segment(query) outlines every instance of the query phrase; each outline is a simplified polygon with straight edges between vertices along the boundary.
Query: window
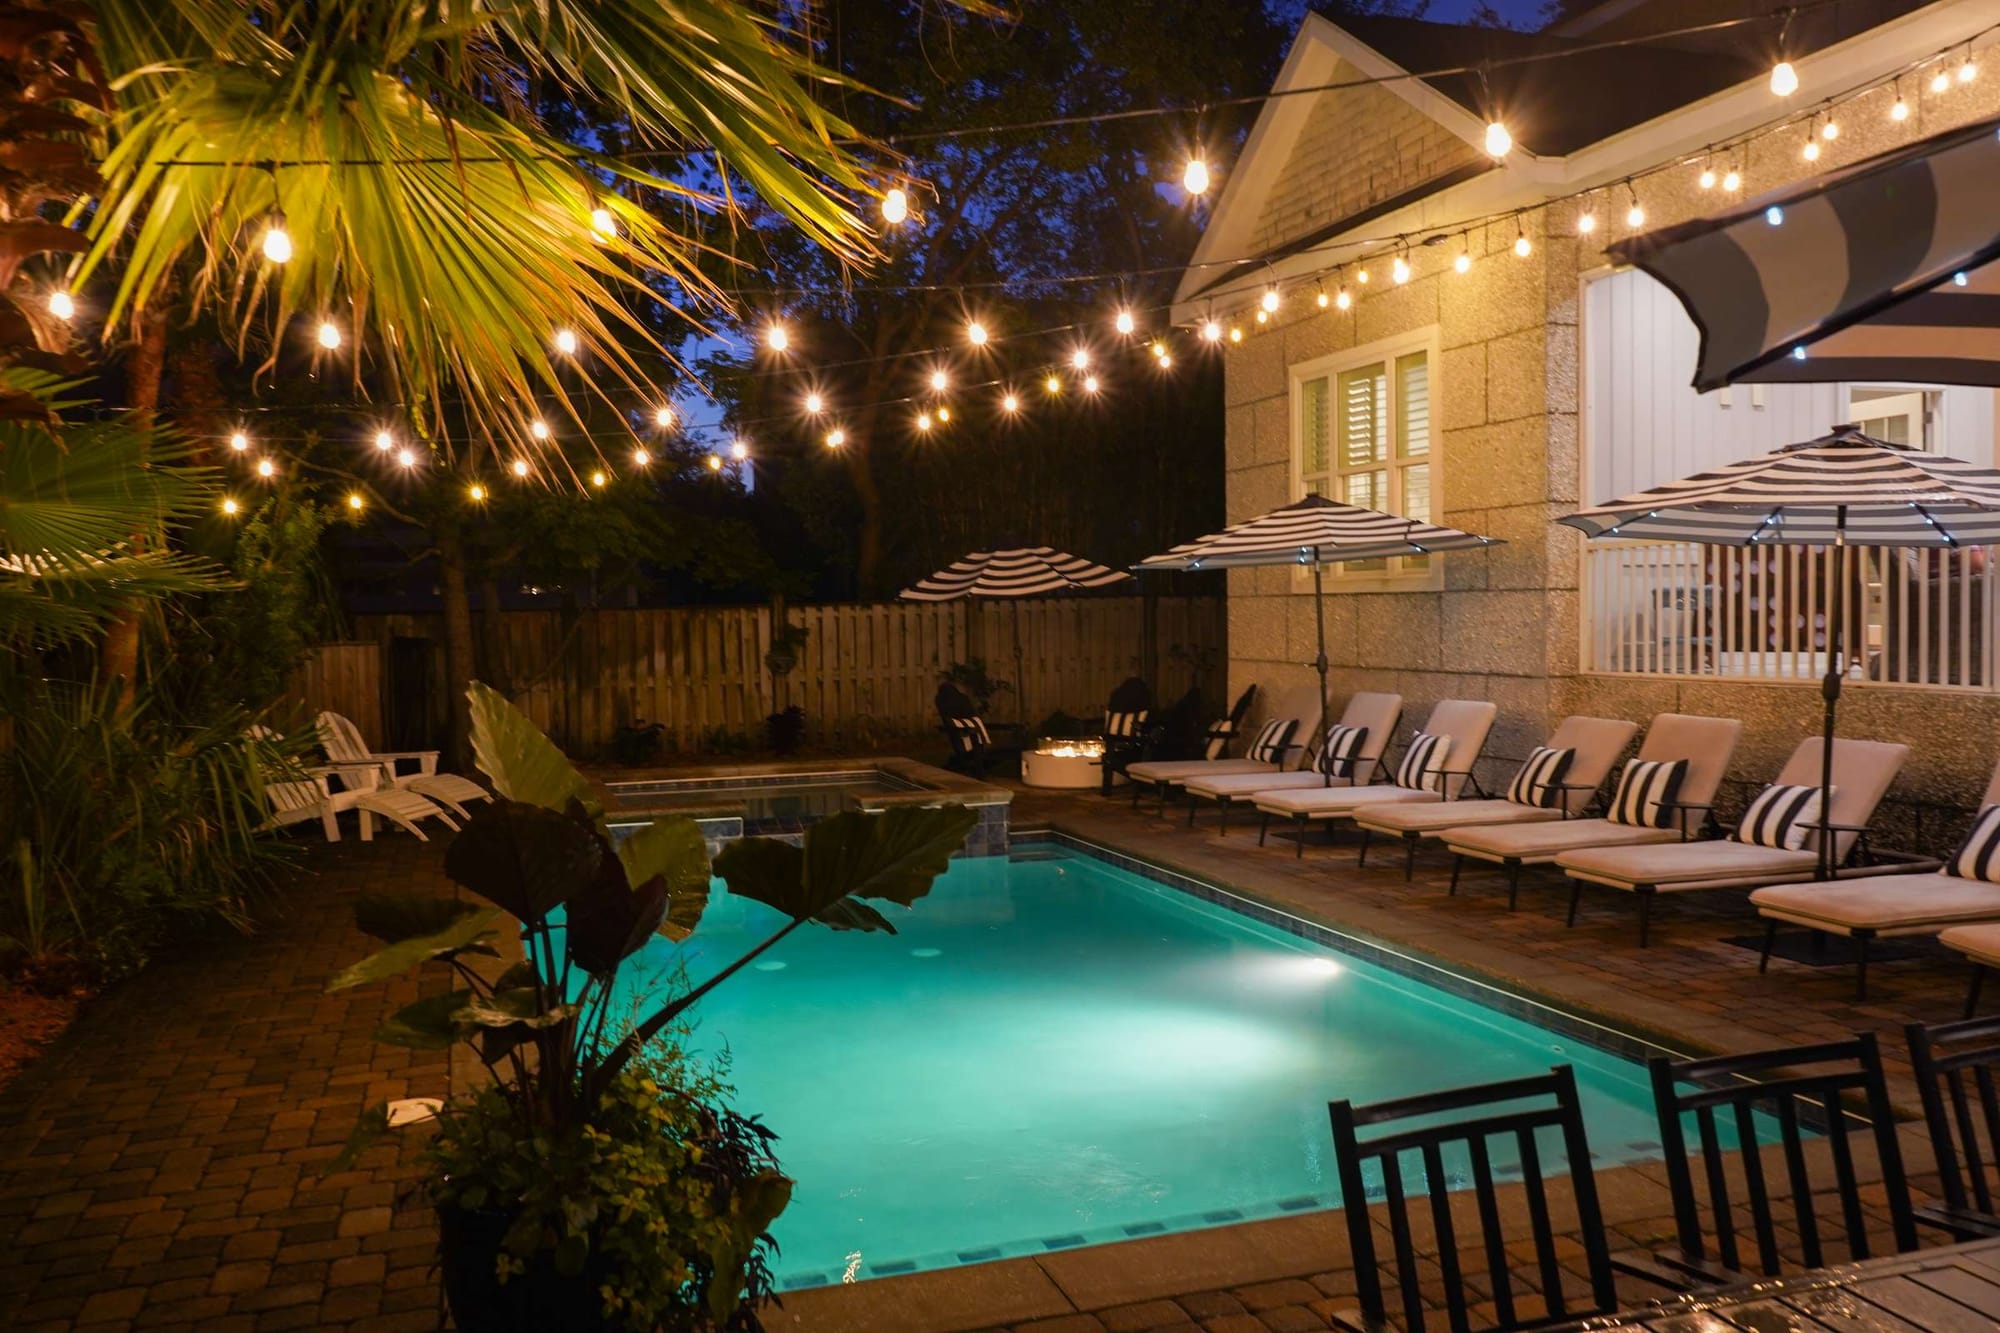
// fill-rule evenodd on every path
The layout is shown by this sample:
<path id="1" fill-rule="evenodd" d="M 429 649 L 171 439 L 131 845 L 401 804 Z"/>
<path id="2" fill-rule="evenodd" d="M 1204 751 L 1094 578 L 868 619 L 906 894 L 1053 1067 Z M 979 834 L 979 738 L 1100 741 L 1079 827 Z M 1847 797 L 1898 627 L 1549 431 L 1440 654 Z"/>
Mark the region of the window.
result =
<path id="1" fill-rule="evenodd" d="M 1850 420 L 1855 421 L 1864 434 L 1888 443 L 1929 451 L 1933 446 L 1930 427 L 1933 419 L 1930 394 L 1922 390 L 1868 387 L 1858 385 L 1850 387 Z"/>
<path id="2" fill-rule="evenodd" d="M 1294 369 L 1294 395 L 1297 411 L 1294 457 L 1297 495 L 1321 495 L 1350 504 L 1431 521 L 1435 483 L 1431 427 L 1431 354 L 1427 347 L 1411 348 L 1406 339 L 1403 348 L 1315 363 Z M 1330 567 L 1329 574 L 1375 578 L 1428 576 L 1434 564 L 1429 555 L 1356 562 Z"/>

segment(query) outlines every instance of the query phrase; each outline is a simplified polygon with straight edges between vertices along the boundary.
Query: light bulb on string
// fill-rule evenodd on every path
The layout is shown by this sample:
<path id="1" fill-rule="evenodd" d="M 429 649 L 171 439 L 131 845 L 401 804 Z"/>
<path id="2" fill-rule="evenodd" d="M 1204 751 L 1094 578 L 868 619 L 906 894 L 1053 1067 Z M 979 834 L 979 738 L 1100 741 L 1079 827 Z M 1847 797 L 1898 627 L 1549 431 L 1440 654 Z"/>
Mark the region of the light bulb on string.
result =
<path id="1" fill-rule="evenodd" d="M 272 213 L 261 241 L 262 252 L 267 261 L 277 264 L 287 263 L 294 256 L 293 244 L 287 229 L 285 215 L 281 210 Z"/>
<path id="2" fill-rule="evenodd" d="M 554 337 L 554 345 L 559 352 L 566 356 L 573 356 L 577 353 L 579 346 L 578 338 L 575 332 L 568 328 L 558 329 Z"/>
<path id="3" fill-rule="evenodd" d="M 1517 219 L 1517 237 L 1513 245 L 1513 251 L 1516 256 L 1524 259 L 1530 256 L 1532 252 L 1532 245 Z"/>
<path id="4" fill-rule="evenodd" d="M 1947 70 L 1941 65 L 1932 77 L 1929 87 L 1933 93 L 1942 93 L 1948 91 L 1951 86 L 1951 79 Z"/>
<path id="5" fill-rule="evenodd" d="M 803 401 L 804 410 L 809 414 L 816 415 L 824 410 L 825 404 L 822 395 L 815 390 L 807 393 Z"/>
<path id="6" fill-rule="evenodd" d="M 1269 312 L 1260 308 L 1255 313 L 1255 322 L 1260 325 L 1268 323 L 1270 317 Z"/>
<path id="7" fill-rule="evenodd" d="M 746 460 L 749 456 L 749 447 L 747 442 L 741 439 L 736 439 L 731 446 L 731 457 L 738 462 Z"/>
<path id="8" fill-rule="evenodd" d="M 1315 298 L 1315 302 L 1318 308 L 1325 309 L 1329 307 L 1331 299 L 1328 293 L 1322 287 L 1317 292 Z"/>
<path id="9" fill-rule="evenodd" d="M 319 324 L 316 335 L 319 346 L 328 350 L 339 349 L 343 340 L 343 335 L 338 325 L 328 319 Z"/>
<path id="10" fill-rule="evenodd" d="M 976 347 L 985 346 L 989 340 L 989 332 L 981 322 L 975 320 L 968 323 L 966 331 L 967 340 Z"/>
<path id="11" fill-rule="evenodd" d="M 1170 370 L 1173 363 L 1171 356 L 1167 355 L 1161 355 L 1157 360 L 1157 364 L 1162 371 Z"/>
<path id="12" fill-rule="evenodd" d="M 549 439 L 551 434 L 550 428 L 544 420 L 538 418 L 530 422 L 529 429 L 530 436 L 538 441 L 545 441 Z"/>
<path id="13" fill-rule="evenodd" d="M 881 216 L 885 222 L 891 225 L 901 224 L 908 218 L 909 210 L 907 194 L 901 187 L 889 189 L 883 196 L 880 207 Z"/>
<path id="14" fill-rule="evenodd" d="M 1405 284 L 1411 280 L 1412 272 L 1406 257 L 1402 255 L 1397 255 L 1392 262 L 1392 280 L 1399 285 Z"/>
<path id="15" fill-rule="evenodd" d="M 589 479 L 592 486 L 598 488 L 604 488 L 608 483 L 609 478 L 605 471 L 599 469 L 592 472 Z"/>
<path id="16" fill-rule="evenodd" d="M 1262 309 L 1268 313 L 1274 313 L 1280 308 L 1280 294 L 1276 286 L 1266 288 L 1262 296 L 1260 303 Z"/>
<path id="17" fill-rule="evenodd" d="M 1957 71 L 1957 79 L 1960 84 L 1969 84 L 1976 79 L 1978 70 L 1969 46 Z"/>
<path id="18" fill-rule="evenodd" d="M 947 372 L 941 368 L 933 370 L 929 377 L 929 385 L 933 392 L 944 392 L 949 386 L 949 377 Z"/>
<path id="19" fill-rule="evenodd" d="M 618 228 L 615 216 L 609 208 L 600 205 L 592 209 L 590 217 L 592 231 L 600 242 L 615 238 L 618 233 Z"/>
<path id="20" fill-rule="evenodd" d="M 1484 135 L 1484 146 L 1487 153 L 1496 159 L 1505 157 L 1512 149 L 1514 145 L 1513 137 L 1502 122 L 1496 119 L 1487 124 Z"/>
<path id="21" fill-rule="evenodd" d="M 385 429 L 377 431 L 374 437 L 374 447 L 381 452 L 388 452 L 394 448 L 394 438 L 391 432 Z"/>
<path id="22" fill-rule="evenodd" d="M 1190 196 L 1201 196 L 1210 186 L 1210 174 L 1207 165 L 1198 152 L 1188 160 L 1185 166 L 1183 176 L 1183 186 Z"/>
<path id="23" fill-rule="evenodd" d="M 47 302 L 47 308 L 50 314 L 58 319 L 66 321 L 72 319 L 75 314 L 75 303 L 70 293 L 62 289 L 58 289 L 50 293 Z"/>
<path id="24" fill-rule="evenodd" d="M 240 505 L 234 498 L 226 497 L 222 501 L 220 506 L 222 514 L 233 516 L 240 512 Z"/>
<path id="25" fill-rule="evenodd" d="M 1822 126 L 1820 133 L 1823 139 L 1830 142 L 1838 139 L 1840 135 L 1840 127 L 1838 122 L 1829 116 Z"/>
<path id="26" fill-rule="evenodd" d="M 256 466 L 256 471 L 259 476 L 265 478 L 273 477 L 276 472 L 276 466 L 272 460 L 266 458 L 259 460 Z"/>
<path id="27" fill-rule="evenodd" d="M 1131 311 L 1122 309 L 1117 314 L 1114 321 L 1114 326 L 1121 335 L 1132 335 L 1136 329 L 1136 321 Z"/>
<path id="28" fill-rule="evenodd" d="M 238 431 L 231 434 L 229 441 L 230 448 L 234 451 L 239 453 L 246 452 L 250 446 L 250 440 L 246 433 Z"/>
<path id="29" fill-rule="evenodd" d="M 1345 287 L 1341 286 L 1337 291 L 1335 297 L 1335 304 L 1337 308 L 1344 311 L 1350 308 L 1352 304 L 1352 297 Z"/>
<path id="30" fill-rule="evenodd" d="M 1084 378 L 1082 385 L 1084 392 L 1095 395 L 1100 390 L 1100 382 L 1097 376 L 1089 375 Z"/>
<path id="31" fill-rule="evenodd" d="M 826 435 L 825 442 L 827 447 L 833 449 L 840 449 L 846 442 L 846 432 L 840 428 L 835 428 Z"/>
<path id="32" fill-rule="evenodd" d="M 1804 160 L 1810 162 L 1815 161 L 1821 156 L 1821 150 L 1819 142 L 1809 127 L 1806 139 L 1800 154 Z"/>
<path id="33" fill-rule="evenodd" d="M 706 457 L 706 465 L 712 473 L 719 473 L 723 466 L 723 460 L 720 454 L 712 452 Z"/>
<path id="34" fill-rule="evenodd" d="M 674 409 L 670 406 L 662 405 L 654 412 L 654 422 L 658 428 L 664 430 L 672 428 L 676 420 Z"/>
<path id="35" fill-rule="evenodd" d="M 1357 283 L 1364 286 L 1370 282 L 1370 272 L 1365 266 L 1358 269 L 1356 275 Z"/>
<path id="36" fill-rule="evenodd" d="M 1219 342 L 1223 336 L 1223 329 L 1219 322 L 1211 318 L 1205 320 L 1201 328 L 1201 335 L 1206 342 Z"/>
<path id="37" fill-rule="evenodd" d="M 1892 122 L 1902 122 L 1908 119 L 1910 112 L 1908 104 L 1901 92 L 1899 79 L 1895 86 L 1895 99 L 1888 113 Z"/>
<path id="38" fill-rule="evenodd" d="M 1243 339 L 1243 332 L 1241 328 L 1233 326 L 1229 330 L 1229 340 L 1233 343 L 1241 343 Z"/>
<path id="39" fill-rule="evenodd" d="M 1714 189 L 1718 182 L 1718 176 L 1712 165 L 1712 163 L 1704 166 L 1698 177 L 1698 187 L 1704 190 Z"/>
<path id="40" fill-rule="evenodd" d="M 1625 216 L 1625 223 L 1630 228 L 1636 229 L 1642 227 L 1646 220 L 1646 215 L 1634 191 L 1628 186 L 1628 194 L 1630 198 L 1630 203 Z"/>
<path id="41" fill-rule="evenodd" d="M 529 476 L 531 470 L 530 465 L 526 459 L 518 458 L 511 463 L 511 471 L 516 478 L 525 478 Z"/>
<path id="42" fill-rule="evenodd" d="M 1166 345 L 1162 341 L 1156 340 L 1149 345 L 1149 350 L 1156 359 L 1163 358 L 1168 354 Z"/>
<path id="43" fill-rule="evenodd" d="M 404 469 L 413 469 L 418 461 L 417 456 L 414 451 L 406 448 L 397 453 L 397 461 Z"/>
<path id="44" fill-rule="evenodd" d="M 1723 176 L 1722 187 L 1726 192 L 1736 192 L 1741 188 L 1742 178 L 1739 170 L 1733 167 Z"/>
<path id="45" fill-rule="evenodd" d="M 468 498 L 476 503 L 484 501 L 487 497 L 487 492 L 484 486 L 474 482 L 467 489 Z"/>
<path id="46" fill-rule="evenodd" d="M 1593 209 L 1587 205 L 1576 219 L 1576 229 L 1579 235 L 1589 235 L 1595 232 L 1597 220 Z"/>
<path id="47" fill-rule="evenodd" d="M 633 464 L 642 469 L 650 465 L 651 457 L 647 450 L 640 448 L 633 451 L 632 458 Z"/>
<path id="48" fill-rule="evenodd" d="M 351 511 L 358 512 L 365 508 L 365 499 L 359 492 L 350 492 L 346 499 L 347 506 Z"/>
<path id="49" fill-rule="evenodd" d="M 1468 273 L 1472 265 L 1472 258 L 1468 248 L 1463 247 L 1454 259 L 1453 264 L 1454 269 L 1457 273 L 1462 274 Z"/>
<path id="50" fill-rule="evenodd" d="M 916 426 L 919 431 L 929 431 L 933 423 L 931 415 L 927 412 L 919 412 L 915 420 Z"/>
<path id="51" fill-rule="evenodd" d="M 1044 379 L 1043 386 L 1046 393 L 1051 396 L 1059 395 L 1062 389 L 1062 381 L 1057 375 L 1051 374 Z"/>
<path id="52" fill-rule="evenodd" d="M 1788 97 L 1795 93 L 1800 85 L 1799 76 L 1790 61 L 1780 60 L 1772 69 L 1769 82 L 1771 91 L 1775 96 Z"/>
<path id="53" fill-rule="evenodd" d="M 781 322 L 773 322 L 766 330 L 764 341 L 770 351 L 784 353 L 789 347 L 789 332 Z"/>
<path id="54" fill-rule="evenodd" d="M 948 405 L 940 405 L 936 410 L 936 415 L 940 424 L 948 423 L 951 419 L 951 411 Z"/>
<path id="55" fill-rule="evenodd" d="M 1085 347 L 1079 346 L 1072 350 L 1069 360 L 1071 366 L 1075 369 L 1080 371 L 1089 366 L 1091 358 L 1089 350 Z"/>
<path id="56" fill-rule="evenodd" d="M 1011 391 L 1002 396 L 1001 405 L 1002 410 L 1010 414 L 1020 411 L 1021 404 L 1018 396 Z"/>

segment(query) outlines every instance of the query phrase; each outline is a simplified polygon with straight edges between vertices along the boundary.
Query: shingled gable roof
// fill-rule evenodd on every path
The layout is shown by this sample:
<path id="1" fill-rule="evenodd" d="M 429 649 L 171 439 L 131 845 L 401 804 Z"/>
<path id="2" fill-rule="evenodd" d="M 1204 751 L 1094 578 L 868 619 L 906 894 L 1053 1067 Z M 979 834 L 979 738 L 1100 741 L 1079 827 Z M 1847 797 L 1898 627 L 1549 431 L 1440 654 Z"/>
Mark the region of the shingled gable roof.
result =
<path id="1" fill-rule="evenodd" d="M 1770 116 L 1765 80 L 1777 25 L 1734 28 L 1734 44 L 1688 39 L 1538 60 L 1489 71 L 1484 89 L 1477 75 L 1395 79 L 1401 73 L 1569 49 L 1611 36 L 1630 38 L 1671 26 L 1681 0 L 1607 0 L 1615 24 L 1570 24 L 1577 35 L 1529 34 L 1403 19 L 1306 16 L 1273 90 L 1311 89 L 1355 74 L 1391 80 L 1377 85 L 1471 146 L 1483 139 L 1489 87 L 1520 147 L 1501 171 L 1484 164 L 1453 170 L 1297 235 L 1260 238 L 1259 229 L 1283 171 L 1321 99 L 1354 95 L 1340 90 L 1271 98 L 1265 103 L 1242 150 L 1223 177 L 1223 190 L 1176 295 L 1176 319 L 1199 318 L 1210 295 L 1237 296 L 1293 263 L 1319 267 L 1340 255 L 1326 250 L 1316 262 L 1294 258 L 1395 213 L 1385 226 L 1425 231 L 1424 200 L 1453 189 L 1455 216 L 1525 206 L 1584 183 L 1614 182 L 1630 171 L 1754 128 Z M 1914 0 L 1854 0 L 1837 25 L 1802 34 L 1795 26 L 1784 40 L 1804 76 L 1828 86 L 1850 86 L 1969 36 L 1976 15 L 1949 0 L 1912 7 Z"/>

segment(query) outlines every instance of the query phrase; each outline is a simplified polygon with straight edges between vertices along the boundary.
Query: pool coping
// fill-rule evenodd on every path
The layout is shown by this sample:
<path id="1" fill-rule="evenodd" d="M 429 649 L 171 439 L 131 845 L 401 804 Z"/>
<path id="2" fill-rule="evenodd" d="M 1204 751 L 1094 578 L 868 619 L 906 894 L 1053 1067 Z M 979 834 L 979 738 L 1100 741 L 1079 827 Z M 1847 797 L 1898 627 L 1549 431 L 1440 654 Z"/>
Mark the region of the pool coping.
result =
<path id="1" fill-rule="evenodd" d="M 661 766 L 613 771 L 599 767 L 586 770 L 586 778 L 606 792 L 625 783 L 739 780 L 763 776 L 791 778 L 877 772 L 910 785 L 911 791 L 870 795 L 868 806 L 936 803 L 939 798 L 970 806 L 1012 805 L 1012 789 L 898 755 L 849 758 L 774 759 L 743 763 L 684 766 Z"/>

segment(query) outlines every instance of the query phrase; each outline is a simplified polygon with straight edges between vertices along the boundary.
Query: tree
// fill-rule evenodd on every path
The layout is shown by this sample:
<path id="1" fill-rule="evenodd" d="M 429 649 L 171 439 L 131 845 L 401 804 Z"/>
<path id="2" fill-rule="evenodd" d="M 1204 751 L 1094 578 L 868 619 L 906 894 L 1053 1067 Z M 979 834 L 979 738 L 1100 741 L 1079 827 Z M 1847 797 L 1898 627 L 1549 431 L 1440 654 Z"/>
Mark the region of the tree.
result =
<path id="1" fill-rule="evenodd" d="M 706 362 L 732 422 L 769 450 L 794 456 L 783 483 L 817 524 L 851 525 L 855 592 L 879 596 L 942 557 L 1013 536 L 1063 538 L 1122 559 L 1217 512 L 1215 493 L 1185 480 L 1212 474 L 1220 443 L 1219 375 L 1181 347 L 1175 373 L 1162 376 L 1141 339 L 1120 340 L 1109 327 L 1113 304 L 1129 304 L 1154 334 L 1200 226 L 1176 182 L 1194 139 L 1217 162 L 1249 123 L 1250 111 L 1061 124 L 997 135 L 931 137 L 972 126 L 1057 120 L 1131 108 L 1189 105 L 1268 87 L 1285 34 L 1258 6 L 1168 0 L 1140 11 L 1101 0 L 1038 8 L 1019 26 L 982 15 L 937 15 L 913 0 L 844 5 L 825 45 L 854 83 L 893 95 L 854 105 L 849 116 L 874 136 L 907 146 L 912 221 L 884 236 L 885 259 L 858 279 L 767 216 L 752 231 L 714 232 L 716 280 L 736 293 L 746 313 L 738 341 L 754 345 L 762 321 L 783 315 L 795 357 L 711 355 Z M 1092 404 L 1071 384 L 1052 402 L 1040 385 L 1058 349 L 1023 332 L 1082 321 L 1091 325 L 1108 393 Z M 948 360 L 952 389 L 933 394 L 912 348 L 960 347 Z M 966 387 L 1006 379 L 1032 408 L 1014 419 L 998 411 L 999 387 Z M 942 405 L 954 414 L 925 437 L 912 423 L 918 410 Z M 976 316 L 995 336 L 984 350 L 965 345 L 966 322 Z M 833 410 L 810 419 L 797 406 L 815 388 Z M 1072 276 L 1115 271 L 1135 277 L 1078 285 Z M 836 424 L 848 442 L 833 452 L 822 441 Z"/>
<path id="2" fill-rule="evenodd" d="M 814 245 L 852 262 L 872 252 L 849 198 L 870 188 L 848 124 L 821 104 L 820 91 L 836 83 L 776 12 L 718 0 L 477 0 L 441 23 L 434 7 L 387 0 L 304 6 L 274 0 L 113 0 L 98 13 L 106 65 L 126 82 L 80 277 L 117 260 L 107 331 L 125 327 L 134 341 L 129 404 L 144 413 L 157 403 L 168 303 L 222 312 L 242 349 L 258 348 L 272 365 L 331 325 L 341 346 L 312 355 L 395 401 L 444 469 L 468 475 L 512 455 L 555 465 L 530 427 L 539 397 L 572 417 L 599 387 L 650 394 L 668 358 L 654 326 L 664 291 L 685 317 L 724 298 L 702 274 L 687 217 L 700 208 L 731 212 L 735 202 L 699 196 L 675 175 L 636 165 L 638 153 L 713 155 L 753 197 Z M 453 697 L 461 696 L 472 669 L 461 528 L 440 527 Z M 565 376 L 551 335 L 571 328 L 601 371 L 587 386 Z M 579 110 L 560 130 L 536 112 L 552 99 Z"/>

